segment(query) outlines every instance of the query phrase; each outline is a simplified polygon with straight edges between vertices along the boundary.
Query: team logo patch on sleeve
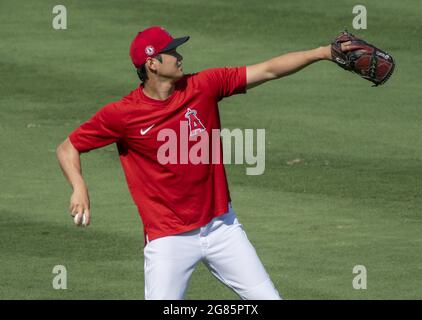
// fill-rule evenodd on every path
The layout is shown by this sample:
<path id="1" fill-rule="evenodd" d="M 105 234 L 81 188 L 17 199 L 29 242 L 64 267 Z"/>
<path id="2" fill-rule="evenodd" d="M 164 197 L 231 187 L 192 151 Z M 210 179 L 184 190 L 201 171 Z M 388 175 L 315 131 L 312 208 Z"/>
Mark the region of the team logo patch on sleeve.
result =
<path id="1" fill-rule="evenodd" d="M 204 131 L 205 131 L 205 127 L 200 120 L 197 115 L 197 110 L 188 108 L 186 113 L 185 114 L 185 118 L 188 119 L 188 124 L 189 128 L 190 136 L 194 136 Z"/>

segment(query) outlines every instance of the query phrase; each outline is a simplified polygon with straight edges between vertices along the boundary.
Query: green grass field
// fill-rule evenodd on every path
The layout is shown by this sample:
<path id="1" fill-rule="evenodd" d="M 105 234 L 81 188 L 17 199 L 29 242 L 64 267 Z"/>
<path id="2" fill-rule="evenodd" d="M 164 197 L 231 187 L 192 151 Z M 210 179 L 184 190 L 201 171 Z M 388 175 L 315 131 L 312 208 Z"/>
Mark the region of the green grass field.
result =
<path id="1" fill-rule="evenodd" d="M 370 83 L 327 62 L 317 63 L 295 75 L 265 84 L 245 94 L 224 100 L 220 105 L 222 125 L 227 128 L 266 128 L 266 172 L 260 176 L 247 176 L 243 165 L 228 165 L 227 170 L 234 208 L 277 288 L 285 299 L 422 299 L 422 293 L 422 114 L 420 109 L 422 98 L 421 63 L 422 3 L 415 1 L 351 1 L 347 0 L 311 1 L 300 0 L 240 1 L 159 0 L 148 3 L 133 0 L 43 1 L 2 0 L 0 6 L 0 180 L 0 299 L 144 299 L 142 225 L 128 191 L 115 147 L 109 146 L 82 156 L 83 171 L 90 191 L 93 221 L 88 229 L 76 229 L 67 211 L 71 189 L 60 172 L 54 149 L 77 126 L 103 105 L 120 98 L 139 84 L 128 55 L 129 44 L 137 31 L 151 25 L 163 25 L 175 36 L 191 35 L 191 40 L 179 50 L 183 55 L 185 72 L 194 72 L 210 67 L 254 64 L 289 51 L 308 49 L 326 44 L 345 27 L 391 53 L 397 60 L 396 72 L 385 86 L 373 89 Z M 215 279 L 204 266 L 198 265 L 188 288 L 186 299 L 237 299 L 236 295 Z M 68 29 L 59 31 L 52 28 L 52 7 L 60 3 L 67 7 Z M 352 7 L 357 4 L 365 4 L 368 11 L 368 29 L 354 31 Z M 68 290 L 53 290 L 54 265 L 65 265 L 68 273 Z M 364 265 L 367 269 L 367 290 L 355 290 L 352 286 L 354 265 Z"/>

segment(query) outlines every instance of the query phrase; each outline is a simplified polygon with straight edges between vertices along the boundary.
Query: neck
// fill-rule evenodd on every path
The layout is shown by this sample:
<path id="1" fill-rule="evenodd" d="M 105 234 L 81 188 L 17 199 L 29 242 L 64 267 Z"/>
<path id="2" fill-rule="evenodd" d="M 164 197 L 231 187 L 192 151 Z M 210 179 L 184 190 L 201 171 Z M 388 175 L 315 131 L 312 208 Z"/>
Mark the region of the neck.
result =
<path id="1" fill-rule="evenodd" d="M 150 98 L 157 100 L 165 100 L 169 97 L 170 97 L 173 92 L 175 88 L 175 84 L 167 79 L 166 81 L 161 81 L 157 79 L 148 79 L 144 84 L 143 90 L 144 94 Z"/>

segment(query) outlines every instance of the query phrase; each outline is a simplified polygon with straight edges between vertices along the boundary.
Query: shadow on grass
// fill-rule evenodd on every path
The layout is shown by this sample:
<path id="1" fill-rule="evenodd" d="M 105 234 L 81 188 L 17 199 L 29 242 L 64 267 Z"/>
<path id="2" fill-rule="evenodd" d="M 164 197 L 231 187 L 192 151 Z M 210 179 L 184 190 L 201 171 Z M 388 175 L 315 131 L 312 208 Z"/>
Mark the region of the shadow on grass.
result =
<path id="1" fill-rule="evenodd" d="M 74 258 L 82 257 L 86 261 L 107 261 L 111 256 L 115 260 L 129 260 L 142 254 L 143 244 L 142 237 L 128 234 L 118 234 L 115 232 L 106 232 L 93 228 L 78 228 L 71 224 L 63 225 L 52 223 L 37 221 L 12 211 L 0 210 L 0 241 L 2 244 L 2 255 L 12 255 L 16 254 L 31 257 L 61 257 L 66 256 Z"/>

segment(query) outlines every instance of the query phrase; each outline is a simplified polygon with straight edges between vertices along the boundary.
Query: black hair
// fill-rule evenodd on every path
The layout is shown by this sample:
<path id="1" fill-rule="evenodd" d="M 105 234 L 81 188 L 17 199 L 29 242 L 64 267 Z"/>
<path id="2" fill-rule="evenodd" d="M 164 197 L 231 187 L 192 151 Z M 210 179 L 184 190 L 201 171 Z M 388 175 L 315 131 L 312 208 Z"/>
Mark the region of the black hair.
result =
<path id="1" fill-rule="evenodd" d="M 141 67 L 137 68 L 137 73 L 140 80 L 143 85 L 145 82 L 148 78 L 145 66 L 145 64 L 144 63 Z"/>
<path id="2" fill-rule="evenodd" d="M 148 78 L 147 71 L 144 63 L 141 67 L 137 68 L 137 73 L 139 78 L 141 82 L 143 85 Z M 153 58 L 156 58 L 161 64 L 162 62 L 162 58 L 161 54 L 158 54 L 158 55 Z"/>

